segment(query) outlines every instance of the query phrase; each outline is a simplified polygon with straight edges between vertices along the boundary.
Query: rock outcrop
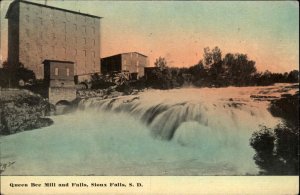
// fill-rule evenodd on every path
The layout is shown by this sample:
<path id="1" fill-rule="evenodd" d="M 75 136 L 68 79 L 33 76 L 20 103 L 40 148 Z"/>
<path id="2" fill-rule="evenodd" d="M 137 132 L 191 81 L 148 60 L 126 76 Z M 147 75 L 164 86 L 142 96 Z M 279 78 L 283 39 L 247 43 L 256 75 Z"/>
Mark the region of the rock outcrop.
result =
<path id="1" fill-rule="evenodd" d="M 17 90 L 15 91 L 2 91 L 0 94 L 0 134 L 4 135 L 11 134 L 23 131 L 35 129 L 51 125 L 54 122 L 49 118 L 44 118 L 50 112 L 51 104 L 40 96 L 25 90 Z"/>

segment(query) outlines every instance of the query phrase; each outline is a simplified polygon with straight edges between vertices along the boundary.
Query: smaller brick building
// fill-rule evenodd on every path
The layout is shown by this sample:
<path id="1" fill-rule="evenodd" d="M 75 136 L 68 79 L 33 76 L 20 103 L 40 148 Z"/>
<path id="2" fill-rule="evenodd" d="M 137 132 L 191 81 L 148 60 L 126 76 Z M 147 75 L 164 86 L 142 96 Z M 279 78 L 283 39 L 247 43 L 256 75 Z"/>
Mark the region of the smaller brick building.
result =
<path id="1" fill-rule="evenodd" d="M 49 100 L 50 103 L 55 104 L 63 100 L 71 101 L 75 99 L 76 97 L 76 92 L 74 80 L 74 62 L 68 61 L 48 60 L 46 60 L 42 63 L 44 63 L 44 80 L 46 87 L 47 92 L 46 95 Z"/>
<path id="2" fill-rule="evenodd" d="M 148 58 L 147 56 L 137 52 L 130 52 L 128 53 L 124 53 L 111 56 L 104 58 L 101 59 L 101 73 L 105 74 L 113 72 L 119 72 L 126 71 L 130 73 L 132 78 L 140 78 L 144 76 L 144 68 L 148 66 Z"/>

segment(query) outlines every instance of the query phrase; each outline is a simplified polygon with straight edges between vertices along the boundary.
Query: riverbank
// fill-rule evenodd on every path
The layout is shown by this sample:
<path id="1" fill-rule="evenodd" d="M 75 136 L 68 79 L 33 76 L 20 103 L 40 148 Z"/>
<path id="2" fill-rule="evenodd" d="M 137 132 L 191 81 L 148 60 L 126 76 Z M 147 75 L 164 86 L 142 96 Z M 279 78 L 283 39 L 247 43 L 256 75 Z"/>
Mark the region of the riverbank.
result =
<path id="1" fill-rule="evenodd" d="M 0 135 L 7 135 L 25 131 L 31 130 L 48 126 L 53 124 L 52 119 L 46 117 L 50 113 L 51 104 L 40 96 L 31 92 L 27 90 L 9 89 L 11 90 L 0 90 Z"/>

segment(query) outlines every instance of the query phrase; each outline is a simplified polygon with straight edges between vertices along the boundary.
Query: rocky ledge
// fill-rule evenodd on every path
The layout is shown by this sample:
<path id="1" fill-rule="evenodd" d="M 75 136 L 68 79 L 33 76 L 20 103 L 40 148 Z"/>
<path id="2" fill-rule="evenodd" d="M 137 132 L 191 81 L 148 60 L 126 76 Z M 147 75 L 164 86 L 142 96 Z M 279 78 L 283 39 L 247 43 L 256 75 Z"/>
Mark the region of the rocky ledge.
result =
<path id="1" fill-rule="evenodd" d="M 40 96 L 36 94 L 30 92 L 26 90 L 0 90 L 0 134 L 3 135 L 13 134 L 19 132 L 45 127 L 54 123 L 50 118 L 45 118 L 49 113 L 51 106 L 51 104 Z"/>

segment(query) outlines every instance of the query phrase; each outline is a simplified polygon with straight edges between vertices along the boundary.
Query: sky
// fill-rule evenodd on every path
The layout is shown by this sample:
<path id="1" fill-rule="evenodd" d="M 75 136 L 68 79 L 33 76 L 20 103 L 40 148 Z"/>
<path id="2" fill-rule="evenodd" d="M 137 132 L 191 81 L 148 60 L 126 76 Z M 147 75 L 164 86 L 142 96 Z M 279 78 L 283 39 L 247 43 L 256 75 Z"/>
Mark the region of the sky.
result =
<path id="1" fill-rule="evenodd" d="M 90 1 L 76 0 L 47 0 L 48 5 L 95 15 L 102 17 L 101 22 L 101 58 L 119 53 L 135 51 L 148 55 L 151 67 L 157 57 L 165 57 L 170 67 L 188 67 L 196 64 L 203 56 L 203 48 L 208 47 L 212 48 L 217 46 L 222 50 L 223 56 L 227 53 L 242 53 L 247 54 L 249 59 L 254 60 L 259 71 L 269 70 L 273 72 L 283 72 L 295 69 L 299 70 L 299 4 L 295 1 L 224 1 L 100 1 L 96 0 Z M 1 57 L 4 62 L 7 55 L 7 22 L 5 16 L 9 3 L 13 0 L 2 0 L 1 5 Z M 44 4 L 45 0 L 28 0 Z"/>

